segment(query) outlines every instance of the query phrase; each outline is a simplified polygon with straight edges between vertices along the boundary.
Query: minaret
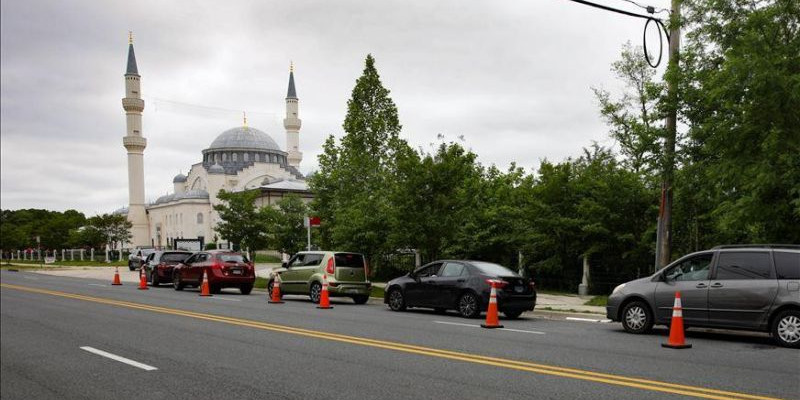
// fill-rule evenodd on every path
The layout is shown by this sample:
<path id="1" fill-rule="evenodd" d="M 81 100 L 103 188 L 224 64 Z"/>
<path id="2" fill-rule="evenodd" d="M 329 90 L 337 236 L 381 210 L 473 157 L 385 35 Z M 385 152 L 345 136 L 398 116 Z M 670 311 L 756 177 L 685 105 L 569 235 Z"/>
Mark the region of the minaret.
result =
<path id="1" fill-rule="evenodd" d="M 143 161 L 143 152 L 147 143 L 146 139 L 142 136 L 141 114 L 144 107 L 144 102 L 141 98 L 140 87 L 140 78 L 137 67 L 132 40 L 132 33 L 130 33 L 127 66 L 125 77 L 125 91 L 126 97 L 122 99 L 122 104 L 126 114 L 127 135 L 123 137 L 123 143 L 128 155 L 129 206 L 127 217 L 132 224 L 131 234 L 132 232 L 131 246 L 143 246 L 150 245 L 148 224 L 145 207 Z"/>
<path id="2" fill-rule="evenodd" d="M 301 121 L 298 117 L 298 99 L 296 93 L 293 72 L 293 64 L 290 64 L 290 70 L 288 90 L 286 100 L 286 117 L 284 120 L 284 126 L 286 130 L 286 150 L 288 154 L 288 165 L 298 168 L 302 158 L 302 154 L 299 150 L 299 131 L 301 127 Z"/>

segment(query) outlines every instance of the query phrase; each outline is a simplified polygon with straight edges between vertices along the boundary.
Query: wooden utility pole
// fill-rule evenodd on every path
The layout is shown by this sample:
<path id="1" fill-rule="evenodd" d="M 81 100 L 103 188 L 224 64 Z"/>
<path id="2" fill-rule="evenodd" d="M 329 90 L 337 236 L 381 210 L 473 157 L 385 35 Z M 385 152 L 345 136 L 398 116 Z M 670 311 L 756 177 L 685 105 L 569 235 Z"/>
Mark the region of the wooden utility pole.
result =
<path id="1" fill-rule="evenodd" d="M 680 5 L 682 0 L 672 0 L 671 6 L 672 10 L 669 23 L 669 59 L 666 77 L 667 89 L 667 99 L 666 134 L 664 144 L 663 172 L 662 191 L 657 234 L 656 253 L 656 269 L 666 266 L 671 261 L 671 242 L 673 187 L 675 160 L 677 105 L 677 87 L 679 75 L 678 63 L 680 44 Z"/>

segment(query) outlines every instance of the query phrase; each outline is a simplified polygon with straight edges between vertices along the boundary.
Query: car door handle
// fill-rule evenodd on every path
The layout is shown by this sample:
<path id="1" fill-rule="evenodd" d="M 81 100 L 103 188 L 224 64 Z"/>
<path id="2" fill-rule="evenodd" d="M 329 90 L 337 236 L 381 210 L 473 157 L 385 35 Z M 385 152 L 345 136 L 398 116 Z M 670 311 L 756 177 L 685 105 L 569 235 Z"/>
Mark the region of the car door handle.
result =
<path id="1" fill-rule="evenodd" d="M 723 284 L 718 282 L 713 284 L 710 286 L 713 288 L 718 288 L 723 287 Z"/>
<path id="2" fill-rule="evenodd" d="M 705 288 L 708 286 L 704 283 L 698 283 L 696 286 L 696 288 Z"/>

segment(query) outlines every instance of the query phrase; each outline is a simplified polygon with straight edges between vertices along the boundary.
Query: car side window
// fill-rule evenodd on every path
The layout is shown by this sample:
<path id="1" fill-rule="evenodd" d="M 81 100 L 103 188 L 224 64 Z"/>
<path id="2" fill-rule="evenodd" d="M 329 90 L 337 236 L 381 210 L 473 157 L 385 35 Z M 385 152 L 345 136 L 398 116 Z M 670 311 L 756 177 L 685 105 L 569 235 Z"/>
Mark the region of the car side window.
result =
<path id="1" fill-rule="evenodd" d="M 456 277 L 461 276 L 464 270 L 464 265 L 459 263 L 450 262 L 446 262 L 443 267 L 440 274 L 441 277 Z"/>
<path id="2" fill-rule="evenodd" d="M 305 256 L 302 263 L 303 266 L 318 266 L 321 262 L 323 258 L 323 254 L 305 254 Z"/>
<path id="3" fill-rule="evenodd" d="M 297 254 L 291 258 L 288 264 L 288 266 L 292 267 L 297 266 L 302 266 L 304 261 L 305 255 L 306 254 Z"/>
<path id="4" fill-rule="evenodd" d="M 776 251 L 773 254 L 778 279 L 789 279 L 800 280 L 800 253 L 796 253 Z"/>
<path id="5" fill-rule="evenodd" d="M 716 280 L 743 280 L 768 279 L 772 277 L 772 267 L 769 252 L 722 252 L 719 254 L 716 271 Z"/>
<path id="6" fill-rule="evenodd" d="M 197 256 L 193 255 L 189 257 L 183 262 L 183 263 L 187 265 L 191 264 L 191 263 L 195 262 Z"/>
<path id="7" fill-rule="evenodd" d="M 421 278 L 428 277 L 432 276 L 437 274 L 442 265 L 441 263 L 436 263 L 424 268 L 417 273 L 417 276 Z"/>
<path id="8" fill-rule="evenodd" d="M 713 255 L 711 254 L 702 254 L 688 259 L 675 266 L 666 272 L 666 278 L 670 281 L 694 281 L 707 280 Z"/>

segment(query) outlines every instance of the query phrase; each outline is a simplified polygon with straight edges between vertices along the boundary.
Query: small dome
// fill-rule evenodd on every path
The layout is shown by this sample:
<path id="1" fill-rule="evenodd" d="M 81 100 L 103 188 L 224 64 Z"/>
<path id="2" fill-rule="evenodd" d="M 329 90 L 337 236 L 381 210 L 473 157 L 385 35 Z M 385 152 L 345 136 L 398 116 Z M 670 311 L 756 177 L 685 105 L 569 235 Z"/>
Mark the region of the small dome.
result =
<path id="1" fill-rule="evenodd" d="M 208 199 L 209 195 L 206 190 L 198 189 L 193 189 L 179 194 L 175 196 L 175 200 L 186 199 Z"/>
<path id="2" fill-rule="evenodd" d="M 208 173 L 211 174 L 224 174 L 225 172 L 224 168 L 218 164 L 215 163 L 215 164 L 208 168 Z"/>
<path id="3" fill-rule="evenodd" d="M 266 133 L 255 128 L 242 126 L 230 129 L 223 132 L 212 142 L 208 150 L 235 149 L 258 150 L 274 150 L 281 151 L 276 142 Z"/>
<path id="4" fill-rule="evenodd" d="M 184 183 L 187 181 L 187 177 L 181 173 L 180 173 L 174 177 L 173 182 L 174 183 Z"/>

